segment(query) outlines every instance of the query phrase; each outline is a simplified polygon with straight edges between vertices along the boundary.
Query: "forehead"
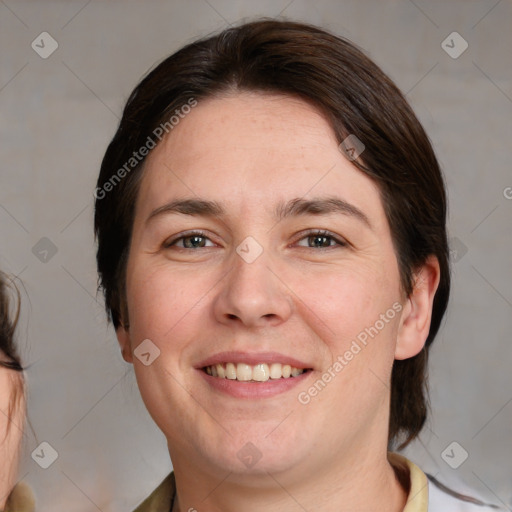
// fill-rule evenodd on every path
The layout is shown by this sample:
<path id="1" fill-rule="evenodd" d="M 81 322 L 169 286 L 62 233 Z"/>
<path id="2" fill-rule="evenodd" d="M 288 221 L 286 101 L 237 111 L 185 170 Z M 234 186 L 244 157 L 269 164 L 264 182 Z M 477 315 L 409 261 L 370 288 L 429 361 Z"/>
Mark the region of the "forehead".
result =
<path id="1" fill-rule="evenodd" d="M 206 197 L 229 204 L 238 212 L 243 208 L 258 207 L 259 211 L 270 211 L 278 201 L 287 198 L 338 194 L 375 217 L 383 216 L 378 188 L 375 183 L 352 165 L 339 150 L 335 133 L 322 113 L 303 100 L 289 96 L 245 92 L 202 100 L 173 129 L 147 157 L 138 201 L 142 214 L 174 198 L 195 196 Z"/>

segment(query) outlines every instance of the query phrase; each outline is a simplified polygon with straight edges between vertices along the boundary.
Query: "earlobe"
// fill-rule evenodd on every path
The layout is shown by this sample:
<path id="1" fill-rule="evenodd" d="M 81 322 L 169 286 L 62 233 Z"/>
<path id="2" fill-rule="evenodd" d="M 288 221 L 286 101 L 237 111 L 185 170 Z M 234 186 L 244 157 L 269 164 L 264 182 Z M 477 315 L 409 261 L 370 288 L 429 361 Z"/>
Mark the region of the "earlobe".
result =
<path id="1" fill-rule="evenodd" d="M 414 288 L 411 294 L 406 300 L 403 311 L 399 328 L 395 350 L 395 359 L 407 359 L 415 356 L 422 350 L 429 333 L 432 313 L 433 300 L 439 284 L 440 278 L 440 270 L 438 260 L 434 255 L 428 257 L 425 263 L 415 274 Z"/>
<path id="2" fill-rule="evenodd" d="M 122 356 L 125 361 L 129 363 L 133 363 L 133 355 L 132 353 L 130 335 L 128 326 L 120 325 L 116 330 L 116 334 L 121 350 Z"/>

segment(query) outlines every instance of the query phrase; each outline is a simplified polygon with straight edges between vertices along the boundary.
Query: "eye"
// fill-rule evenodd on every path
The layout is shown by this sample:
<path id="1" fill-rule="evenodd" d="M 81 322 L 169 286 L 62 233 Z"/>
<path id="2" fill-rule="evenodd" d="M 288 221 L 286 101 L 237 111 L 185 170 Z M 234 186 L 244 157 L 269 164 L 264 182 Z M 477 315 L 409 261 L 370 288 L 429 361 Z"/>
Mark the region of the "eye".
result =
<path id="1" fill-rule="evenodd" d="M 164 243 L 164 247 L 167 248 L 173 246 L 178 247 L 182 249 L 194 249 L 206 247 L 210 247 L 214 246 L 213 242 L 202 232 L 198 231 L 194 231 L 185 234 L 177 238 L 169 240 Z M 209 241 L 211 245 L 207 245 L 207 241 Z"/>
<path id="2" fill-rule="evenodd" d="M 327 231 L 321 230 L 311 230 L 304 235 L 296 245 L 309 248 L 317 248 L 324 249 L 337 246 L 344 247 L 348 245 L 345 241 Z M 178 237 L 165 242 L 163 247 L 168 248 L 173 246 L 182 249 L 196 249 L 216 246 L 202 231 L 193 231 L 182 235 Z"/>
<path id="3" fill-rule="evenodd" d="M 327 231 L 312 230 L 300 239 L 297 245 L 301 246 L 305 246 L 309 248 L 325 248 L 334 247 L 337 245 L 343 247 L 349 245 L 339 238 Z M 305 239 L 306 243 L 307 244 L 299 243 Z"/>

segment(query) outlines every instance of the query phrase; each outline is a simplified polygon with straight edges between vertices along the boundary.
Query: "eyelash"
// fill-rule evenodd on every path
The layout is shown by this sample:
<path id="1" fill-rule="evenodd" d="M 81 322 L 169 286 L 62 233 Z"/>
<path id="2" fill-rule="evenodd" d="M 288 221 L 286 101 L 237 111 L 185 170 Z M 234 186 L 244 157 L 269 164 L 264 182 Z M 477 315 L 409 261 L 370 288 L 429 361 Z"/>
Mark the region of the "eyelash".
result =
<path id="1" fill-rule="evenodd" d="M 349 245 L 349 244 L 328 231 L 324 230 L 316 230 L 312 229 L 301 235 L 303 236 L 296 241 L 300 241 L 307 238 L 314 237 L 325 237 L 330 239 L 336 242 L 339 247 L 345 247 Z M 178 242 L 185 239 L 194 237 L 198 237 L 205 238 L 211 241 L 207 235 L 203 231 L 192 231 L 182 235 L 179 237 L 169 241 L 164 242 L 164 248 L 169 248 L 173 246 Z M 331 246 L 325 247 L 320 247 L 320 249 L 331 249 L 336 246 Z M 193 248 L 179 247 L 179 249 L 184 250 L 193 250 Z M 304 247 L 310 249 L 315 249 L 315 247 Z"/>

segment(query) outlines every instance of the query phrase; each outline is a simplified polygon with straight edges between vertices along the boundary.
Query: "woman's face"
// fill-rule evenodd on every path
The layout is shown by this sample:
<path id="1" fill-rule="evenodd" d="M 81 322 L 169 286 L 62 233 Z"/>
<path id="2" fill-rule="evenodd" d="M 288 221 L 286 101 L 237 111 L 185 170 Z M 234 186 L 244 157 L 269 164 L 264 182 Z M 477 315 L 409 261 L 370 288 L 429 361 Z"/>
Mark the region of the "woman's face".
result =
<path id="1" fill-rule="evenodd" d="M 201 101 L 148 156 L 138 198 L 127 270 L 128 330 L 117 329 L 125 359 L 133 361 L 141 394 L 150 413 L 167 438 L 173 463 L 187 464 L 220 476 L 219 470 L 241 474 L 328 471 L 341 459 L 386 446 L 390 374 L 407 307 L 400 289 L 397 261 L 377 186 L 340 152 L 334 133 L 325 119 L 311 105 L 292 97 L 251 93 L 243 93 Z M 232 378 L 209 375 L 205 368 L 217 364 L 216 371 Z M 290 367 L 298 367 L 300 375 L 289 377 Z"/>
<path id="2" fill-rule="evenodd" d="M 18 451 L 23 431 L 23 427 L 25 404 L 25 399 L 23 395 L 19 401 L 15 400 L 16 387 L 21 385 L 21 376 L 13 371 L 0 366 L 0 461 L 3 461 L 0 465 L 0 510 L 3 510 L 8 496 L 16 481 L 18 465 Z M 0 350 L 0 359 L 5 360 L 7 359 L 2 350 Z"/>

